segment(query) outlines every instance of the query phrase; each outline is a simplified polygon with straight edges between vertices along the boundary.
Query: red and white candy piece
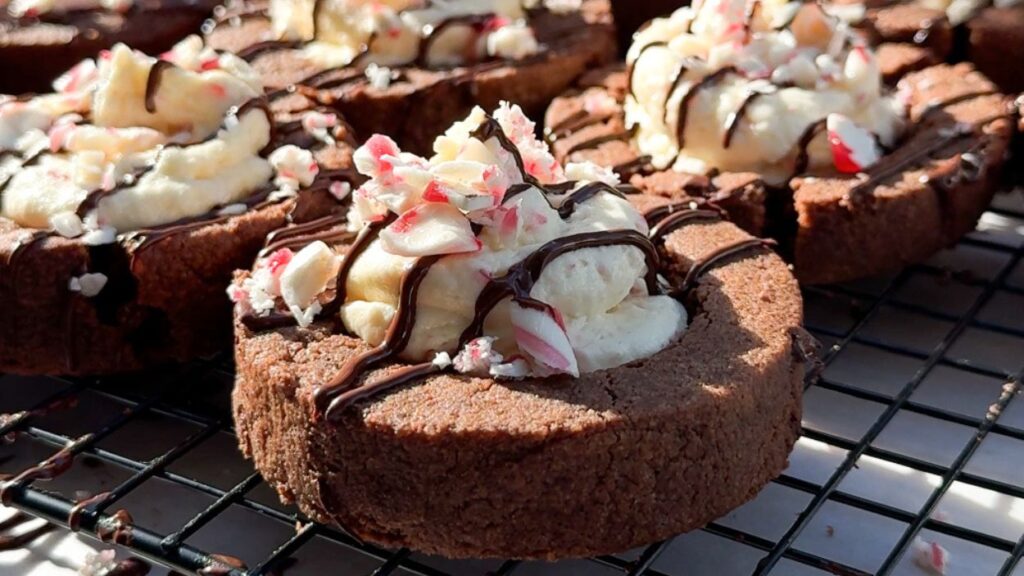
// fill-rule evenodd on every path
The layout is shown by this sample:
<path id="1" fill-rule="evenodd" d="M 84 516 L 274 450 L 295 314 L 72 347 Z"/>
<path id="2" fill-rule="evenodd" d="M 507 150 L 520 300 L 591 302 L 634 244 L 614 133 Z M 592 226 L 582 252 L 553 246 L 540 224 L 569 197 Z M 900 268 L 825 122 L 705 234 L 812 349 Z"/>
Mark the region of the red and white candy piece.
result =
<path id="1" fill-rule="evenodd" d="M 56 91 L 60 93 L 68 93 L 80 91 L 85 89 L 92 85 L 99 77 L 98 67 L 95 61 L 91 59 L 86 59 L 76 65 L 59 77 L 53 82 L 53 86 Z"/>
<path id="2" fill-rule="evenodd" d="M 578 364 L 560 316 L 554 308 L 546 306 L 544 310 L 512 302 L 510 309 L 510 318 L 518 348 L 545 372 L 571 375 L 575 378 L 579 376 Z"/>
<path id="3" fill-rule="evenodd" d="M 309 186 L 319 172 L 319 166 L 310 151 L 299 148 L 293 145 L 285 145 L 273 151 L 267 159 L 277 172 L 277 177 L 274 182 L 281 186 L 296 185 Z"/>
<path id="4" fill-rule="evenodd" d="M 381 247 L 387 252 L 398 256 L 415 257 L 476 252 L 482 247 L 482 243 L 474 234 L 469 221 L 456 207 L 445 203 L 425 203 L 417 206 L 405 212 L 393 223 L 380 232 Z"/>
<path id="5" fill-rule="evenodd" d="M 931 574 L 938 576 L 943 576 L 947 574 L 947 570 L 949 563 L 949 554 L 947 550 L 936 542 L 928 542 L 919 537 L 914 540 L 912 547 L 912 553 L 914 562 L 921 568 Z"/>
<path id="6" fill-rule="evenodd" d="M 395 142 L 387 136 L 376 134 L 369 139 L 364 145 L 357 149 L 353 156 L 353 160 L 359 172 L 372 178 L 380 178 L 390 176 L 394 168 L 393 158 L 397 158 L 400 154 L 400 150 Z"/>
<path id="7" fill-rule="evenodd" d="M 826 123 L 828 140 L 832 151 L 834 165 L 839 172 L 846 174 L 856 174 L 862 172 L 877 162 L 881 157 L 881 151 L 873 134 L 841 114 L 829 114 Z"/>

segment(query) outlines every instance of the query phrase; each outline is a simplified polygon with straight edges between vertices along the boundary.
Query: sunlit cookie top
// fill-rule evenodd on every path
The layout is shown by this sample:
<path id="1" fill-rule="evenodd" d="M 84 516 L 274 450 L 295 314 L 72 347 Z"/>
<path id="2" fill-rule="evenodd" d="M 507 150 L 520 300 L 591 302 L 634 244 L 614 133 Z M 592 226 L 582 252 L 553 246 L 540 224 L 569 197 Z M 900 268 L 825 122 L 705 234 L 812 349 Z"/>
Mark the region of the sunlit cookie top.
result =
<path id="1" fill-rule="evenodd" d="M 226 207 L 246 209 L 238 203 L 266 185 L 282 188 L 279 193 L 292 192 L 317 174 L 311 154 L 288 146 L 265 155 L 272 133 L 272 121 L 258 97 L 262 94 L 259 78 L 242 59 L 204 49 L 200 40 L 193 36 L 156 60 L 120 44 L 94 60 L 84 61 L 54 82 L 55 94 L 0 97 L 0 214 L 26 227 L 52 230 L 66 237 L 82 237 L 88 243 L 112 242 L 117 233 L 175 222 Z"/>
<path id="2" fill-rule="evenodd" d="M 826 13 L 818 4 L 773 0 L 707 0 L 654 21 L 637 34 L 628 55 L 630 89 L 625 104 L 628 125 L 635 127 L 635 141 L 642 153 L 651 156 L 655 168 L 701 173 L 712 170 L 760 172 L 769 182 L 780 183 L 799 172 L 824 170 L 859 173 L 877 160 L 881 146 L 894 144 L 903 127 L 903 106 L 885 91 L 874 53 L 843 21 Z"/>
<path id="3" fill-rule="evenodd" d="M 404 153 L 385 136 L 375 136 L 355 153 L 356 165 L 370 180 L 354 192 L 349 222 L 360 233 L 344 256 L 322 242 L 313 242 L 296 253 L 280 249 L 259 262 L 253 275 L 229 291 L 246 315 L 270 315 L 281 297 L 301 326 L 318 316 L 338 314 L 347 331 L 374 346 L 378 356 L 364 358 L 345 368 L 339 381 L 358 377 L 358 372 L 374 361 L 393 356 L 439 369 L 450 367 L 465 373 L 515 378 L 587 372 L 616 366 L 655 354 L 673 342 L 686 327 L 686 311 L 679 301 L 660 292 L 656 254 L 645 219 L 621 194 L 616 176 L 591 164 L 571 164 L 563 170 L 535 135 L 534 126 L 517 107 L 501 106 L 491 117 L 479 108 L 436 140 L 432 159 Z"/>
<path id="4" fill-rule="evenodd" d="M 305 42 L 304 49 L 310 58 L 324 66 L 342 66 L 361 60 L 387 66 L 414 64 L 424 67 L 443 67 L 475 63 L 492 58 L 521 59 L 539 51 L 540 47 L 530 25 L 530 11 L 542 7 L 563 12 L 578 9 L 580 1 L 498 0 L 270 0 L 270 14 L 277 40 Z"/>

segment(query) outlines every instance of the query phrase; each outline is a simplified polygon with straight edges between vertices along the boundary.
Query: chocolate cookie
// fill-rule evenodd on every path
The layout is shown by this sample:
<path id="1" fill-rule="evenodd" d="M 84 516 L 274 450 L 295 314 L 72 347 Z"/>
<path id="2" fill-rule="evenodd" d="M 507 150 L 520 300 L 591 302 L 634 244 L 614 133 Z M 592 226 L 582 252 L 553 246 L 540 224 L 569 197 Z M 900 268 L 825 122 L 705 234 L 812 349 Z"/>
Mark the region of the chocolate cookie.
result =
<path id="1" fill-rule="evenodd" d="M 701 526 L 751 497 L 783 468 L 799 429 L 802 384 L 811 351 L 803 331 L 800 292 L 785 263 L 761 240 L 748 235 L 694 198 L 642 195 L 591 163 L 558 167 L 518 109 L 501 108 L 491 117 L 479 110 L 438 139 L 430 161 L 405 154 L 379 135 L 354 153 L 360 170 L 370 180 L 355 193 L 352 221 L 366 222 L 354 239 L 337 223 L 282 230 L 252 271 L 237 276 L 235 420 L 242 450 L 282 496 L 319 521 L 334 522 L 367 541 L 456 557 L 557 558 L 621 551 Z M 267 291 L 281 294 L 272 304 L 262 300 Z"/>
<path id="2" fill-rule="evenodd" d="M 489 58 L 456 66 L 428 64 L 428 56 L 442 34 L 463 26 L 479 33 L 506 23 L 493 24 L 483 15 L 451 17 L 424 28 L 425 34 L 417 39 L 420 47 L 413 62 L 391 63 L 389 68 L 373 64 L 373 46 L 386 43 L 386 34 L 373 35 L 349 65 L 331 66 L 318 63 L 302 51 L 308 41 L 274 40 L 265 2 L 250 2 L 221 18 L 210 30 L 206 39 L 212 47 L 236 51 L 261 72 L 274 100 L 298 92 L 335 109 L 347 117 L 359 133 L 388 133 L 407 149 L 426 153 L 433 138 L 458 118 L 464 117 L 475 104 L 493 109 L 501 101 L 512 101 L 538 117 L 549 101 L 567 87 L 586 70 L 610 62 L 616 48 L 610 10 L 606 0 L 584 0 L 580 9 L 562 13 L 541 9 L 528 11 L 527 23 L 537 43 L 537 51 L 518 58 Z"/>
<path id="3" fill-rule="evenodd" d="M 118 43 L 126 43 L 149 54 L 158 54 L 188 35 L 198 32 L 203 22 L 220 2 L 216 0 L 137 0 L 125 2 L 122 10 L 103 8 L 97 0 L 68 0 L 56 2 L 52 9 L 39 11 L 30 0 L 0 0 L 0 93 L 21 93 L 31 91 L 49 91 L 52 80 L 76 63 Z"/>
<path id="4" fill-rule="evenodd" d="M 0 151 L 0 303 L 0 372 L 27 374 L 94 374 L 124 372 L 171 361 L 181 361 L 220 351 L 230 342 L 230 304 L 224 292 L 234 270 L 249 265 L 269 232 L 291 221 L 300 223 L 344 210 L 338 200 L 348 182 L 358 181 L 351 169 L 352 131 L 342 120 L 313 111 L 298 115 L 284 112 L 273 114 L 260 96 L 227 111 L 220 127 L 199 140 L 181 137 L 168 141 L 150 128 L 104 128 L 100 119 L 111 112 L 96 108 L 91 99 L 94 79 L 79 78 L 82 91 L 42 96 L 84 103 L 75 109 L 75 118 L 60 116 L 40 128 L 49 132 L 45 149 Z M 155 193 L 142 202 L 164 206 L 159 212 L 175 209 L 159 194 L 161 182 L 170 187 L 178 171 L 191 175 L 181 195 L 196 201 L 201 187 L 226 187 L 231 180 L 216 180 L 217 173 L 235 170 L 236 156 L 219 156 L 220 146 L 232 146 L 234 130 L 259 122 L 263 115 L 273 127 L 267 146 L 243 165 L 245 171 L 264 174 L 269 156 L 278 167 L 275 182 L 265 181 L 208 210 L 194 209 L 175 219 L 115 228 L 104 226 L 121 217 L 116 208 L 117 198 L 150 190 Z M 47 177 L 40 177 L 37 184 L 23 181 L 33 166 L 52 166 L 59 173 L 63 160 L 92 145 L 99 133 L 154 139 L 160 145 L 142 155 L 135 170 L 76 196 L 66 211 L 51 218 L 52 227 L 29 225 L 22 199 L 51 194 Z M 164 60 L 153 62 L 122 47 L 115 48 L 110 62 L 126 62 L 119 76 L 125 96 L 117 111 L 152 109 L 154 118 L 175 114 L 170 99 L 184 92 L 196 110 L 203 111 L 200 94 L 212 93 L 214 98 L 229 97 L 237 88 L 223 76 L 211 77 L 211 83 L 189 93 L 188 83 L 198 82 L 191 72 Z M 299 147 L 314 150 L 315 165 L 300 166 L 316 175 L 290 181 L 287 172 L 296 164 L 284 151 L 303 159 Z M 204 154 L 215 158 L 211 173 L 195 173 L 171 154 Z M 149 68 L 144 95 L 124 80 L 136 73 L 129 66 Z M 206 71 L 213 69 L 215 61 L 232 68 L 229 57 L 204 57 Z M 0 104 L 0 119 L 6 105 L 33 106 L 34 98 Z M 99 75 L 105 67 L 121 65 L 101 62 Z M 87 166 L 86 155 L 75 160 Z"/>
<path id="5" fill-rule="evenodd" d="M 749 186 L 720 204 L 745 228 L 754 233 L 766 231 L 778 240 L 785 256 L 793 261 L 798 279 L 808 283 L 824 283 L 848 280 L 892 270 L 927 257 L 971 230 L 997 187 L 1017 118 L 1008 97 L 1001 95 L 995 85 L 967 64 L 954 66 L 940 65 L 907 75 L 899 82 L 899 96 L 911 109 L 904 138 L 861 177 L 839 176 L 826 170 L 811 177 L 790 179 L 767 187 L 764 193 L 751 194 Z M 693 186 L 694 177 L 671 170 L 656 170 L 635 145 L 635 131 L 626 127 L 623 105 L 627 92 L 628 72 L 612 69 L 586 77 L 573 92 L 554 100 L 546 116 L 546 133 L 558 158 L 563 161 L 589 160 L 614 169 L 644 193 L 666 194 L 665 182 L 671 182 L 685 193 L 721 201 L 724 197 L 712 187 Z M 799 140 L 793 175 L 807 171 L 807 148 L 826 131 L 824 121 L 810 125 Z M 743 106 L 726 120 L 726 138 L 742 129 Z M 757 183 L 757 175 L 736 175 L 718 172 L 712 182 L 727 179 Z M 761 222 L 749 215 L 763 214 Z"/>
<path id="6" fill-rule="evenodd" d="M 754 496 L 762 485 L 785 468 L 787 455 L 799 432 L 801 394 L 804 368 L 794 336 L 802 320 L 799 292 L 784 263 L 764 249 L 752 249 L 711 262 L 710 257 L 751 241 L 751 237 L 712 215 L 698 214 L 665 236 L 663 258 L 677 283 L 692 272 L 701 272 L 690 295 L 692 321 L 682 340 L 652 358 L 582 377 L 512 382 L 466 376 L 438 375 L 421 379 L 351 408 L 336 420 L 319 417 L 315 392 L 366 347 L 356 338 L 336 333 L 328 321 L 303 329 L 252 330 L 239 321 L 236 326 L 238 378 L 233 396 L 235 420 L 242 449 L 282 497 L 321 522 L 336 523 L 369 542 L 455 557 L 556 558 L 622 551 L 701 526 Z M 656 199 L 637 198 L 642 205 L 656 207 Z M 696 214 L 683 207 L 675 216 Z"/>
<path id="7" fill-rule="evenodd" d="M 1024 45 L 1024 5 L 1002 8 L 988 7 L 966 23 L 969 34 L 968 56 L 978 69 L 987 75 L 1007 93 L 1014 93 L 1024 91 L 1024 66 L 1018 57 L 1007 57 L 1008 50 L 1012 51 Z"/>

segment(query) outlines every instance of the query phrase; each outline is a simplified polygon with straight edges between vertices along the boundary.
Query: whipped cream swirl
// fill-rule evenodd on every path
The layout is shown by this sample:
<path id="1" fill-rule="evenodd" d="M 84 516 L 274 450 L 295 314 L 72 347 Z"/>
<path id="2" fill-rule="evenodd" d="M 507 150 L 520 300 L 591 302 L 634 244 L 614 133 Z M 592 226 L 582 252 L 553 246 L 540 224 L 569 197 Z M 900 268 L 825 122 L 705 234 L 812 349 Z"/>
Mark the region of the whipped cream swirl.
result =
<path id="1" fill-rule="evenodd" d="M 650 156 L 655 168 L 700 173 L 716 170 L 759 172 L 771 183 L 783 183 L 795 173 L 810 171 L 860 172 L 879 158 L 882 146 L 892 146 L 903 128 L 904 107 L 884 90 L 875 55 L 844 21 L 825 12 L 818 4 L 775 0 L 705 0 L 654 21 L 637 35 L 628 55 L 629 91 L 625 104 L 627 122 L 635 131 L 635 142 L 642 153 Z"/>
<path id="2" fill-rule="evenodd" d="M 318 240 L 296 252 L 280 249 L 259 262 L 253 275 L 229 292 L 245 314 L 271 315 L 279 296 L 302 326 L 322 311 L 339 315 L 347 330 L 375 348 L 343 370 L 342 383 L 372 362 L 394 357 L 434 370 L 452 367 L 459 372 L 513 378 L 584 373 L 613 367 L 650 356 L 672 344 L 686 327 L 686 310 L 676 299 L 660 294 L 656 256 L 644 217 L 621 195 L 615 174 L 592 164 L 571 164 L 563 169 L 535 136 L 534 126 L 517 107 L 503 104 L 491 117 L 478 108 L 435 141 L 433 158 L 427 159 L 403 152 L 386 136 L 374 136 L 354 154 L 358 170 L 370 179 L 354 192 L 349 222 L 360 234 L 345 257 Z M 323 305 L 329 291 L 337 304 Z"/>
<path id="3" fill-rule="evenodd" d="M 492 58 L 521 59 L 538 52 L 540 47 L 529 23 L 528 10 L 539 7 L 539 1 L 505 0 L 271 0 L 269 11 L 276 38 L 283 41 L 304 43 L 303 49 L 309 58 L 323 66 L 345 66 L 358 60 L 388 66 L 415 64 L 422 67 L 447 67 L 474 63 Z M 547 7 L 552 10 L 567 11 L 578 9 L 579 3 L 549 2 Z"/>
<path id="4" fill-rule="evenodd" d="M 241 59 L 204 48 L 199 37 L 191 37 L 157 60 L 120 44 L 94 60 L 85 60 L 54 82 L 55 93 L 21 98 L 0 97 L 0 215 L 25 227 L 51 230 L 67 237 L 81 237 L 88 245 L 112 242 L 118 233 L 177 222 L 229 206 L 235 213 L 246 208 L 238 204 L 271 182 L 292 190 L 308 179 L 312 158 L 308 152 L 284 149 L 267 158 L 261 154 L 271 141 L 272 121 L 267 110 L 257 98 L 263 93 L 258 75 Z"/>

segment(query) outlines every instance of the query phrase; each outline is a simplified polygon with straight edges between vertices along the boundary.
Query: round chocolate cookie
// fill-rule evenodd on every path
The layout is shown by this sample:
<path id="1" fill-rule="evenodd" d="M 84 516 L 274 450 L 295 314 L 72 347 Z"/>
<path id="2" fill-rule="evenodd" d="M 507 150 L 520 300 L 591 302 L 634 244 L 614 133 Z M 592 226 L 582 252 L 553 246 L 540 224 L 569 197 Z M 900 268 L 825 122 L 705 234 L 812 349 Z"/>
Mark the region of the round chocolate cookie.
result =
<path id="1" fill-rule="evenodd" d="M 235 51 L 260 71 L 273 99 L 285 99 L 295 91 L 335 109 L 347 117 L 358 133 L 383 133 L 394 137 L 405 149 L 426 153 L 434 137 L 476 105 L 493 109 L 501 100 L 516 103 L 536 117 L 541 115 L 547 103 L 587 70 L 608 63 L 615 56 L 616 44 L 609 6 L 606 0 L 583 0 L 581 9 L 560 14 L 542 9 L 529 12 L 529 23 L 539 47 L 537 52 L 517 59 L 487 59 L 478 63 L 453 67 L 428 67 L 424 63 L 437 35 L 458 26 L 489 26 L 483 19 L 450 18 L 430 28 L 431 32 L 420 40 L 420 54 L 413 63 L 385 68 L 365 64 L 371 40 L 351 65 L 332 67 L 316 63 L 301 51 L 306 42 L 273 40 L 266 2 L 254 1 L 241 4 L 208 28 L 207 43 L 214 48 Z"/>
<path id="2" fill-rule="evenodd" d="M 884 272 L 921 260 L 970 231 L 996 191 L 1017 120 L 1010 98 L 999 93 L 997 87 L 968 64 L 935 66 L 903 77 L 898 89 L 911 111 L 907 133 L 902 141 L 861 177 L 819 175 L 793 178 L 787 187 L 767 187 L 763 193 L 751 193 L 749 184 L 738 189 L 728 183 L 717 187 L 714 182 L 757 182 L 757 175 L 720 173 L 710 180 L 669 170 L 655 171 L 631 141 L 632 132 L 626 128 L 622 105 L 626 91 L 626 74 L 620 68 L 588 75 L 573 92 L 555 100 L 547 113 L 546 130 L 557 157 L 563 161 L 587 160 L 614 168 L 643 192 L 666 196 L 680 193 L 710 198 L 729 211 L 738 224 L 756 234 L 768 232 L 779 241 L 785 255 L 793 261 L 798 279 L 808 283 L 840 282 Z M 597 100 L 608 106 L 597 114 L 588 111 L 587 103 Z M 763 214 L 762 220 L 750 215 Z"/>
<path id="3" fill-rule="evenodd" d="M 56 228 L 27 226 L 6 215 L 15 208 L 15 187 L 22 197 L 33 190 L 17 179 L 22 172 L 50 162 L 59 170 L 58 158 L 96 139 L 89 112 L 81 111 L 73 124 L 58 120 L 48 128 L 51 145 L 31 153 L 12 149 L 0 152 L 0 261 L 0 372 L 27 374 L 103 374 L 135 370 L 170 361 L 182 361 L 224 350 L 231 340 L 231 305 L 224 291 L 235 269 L 248 267 L 270 232 L 289 222 L 302 222 L 345 212 L 339 200 L 359 179 L 351 168 L 352 131 L 341 119 L 317 111 L 272 113 L 263 97 L 256 97 L 228 110 L 221 127 L 200 141 L 174 141 L 159 145 L 150 159 L 122 178 L 88 191 L 71 211 L 51 220 Z M 169 153 L 201 149 L 214 157 L 234 139 L 230 131 L 249 125 L 257 115 L 265 115 L 271 127 L 268 145 L 257 156 L 264 159 L 288 148 L 314 151 L 303 168 L 316 175 L 287 190 L 282 182 L 293 162 L 284 161 L 274 181 L 264 181 L 241 197 L 174 221 L 115 230 L 108 228 L 88 229 L 106 204 L 148 181 L 150 175 L 166 170 L 168 178 L 190 169 L 183 163 L 163 158 Z M 160 75 L 177 74 L 167 61 L 159 61 L 150 68 L 145 100 L 163 109 L 162 93 L 179 91 L 179 86 L 161 86 Z M 234 157 L 229 154 L 209 170 L 233 170 Z M 211 184 L 201 179 L 215 174 L 193 175 L 195 190 Z M 152 137 L 149 129 L 132 127 L 126 133 Z M 252 159 L 245 170 L 266 170 L 260 160 Z M 67 232 L 68 218 L 87 229 Z M 38 194 L 48 193 L 50 182 L 39 179 Z M 157 195 L 147 202 L 167 203 Z M 117 129 L 99 128 L 113 135 Z"/>
<path id="4" fill-rule="evenodd" d="M 317 521 L 336 523 L 369 542 L 455 557 L 556 558 L 621 551 L 699 527 L 753 497 L 764 484 L 783 470 L 799 429 L 804 368 L 800 293 L 785 264 L 733 225 L 683 208 L 665 232 L 663 254 L 666 270 L 678 284 L 691 274 L 691 323 L 681 340 L 651 358 L 573 379 L 557 378 L 512 382 L 458 375 L 432 375 L 351 408 L 333 420 L 318 415 L 317 390 L 366 347 L 357 339 L 334 332 L 330 322 L 258 332 L 238 322 L 236 329 L 237 384 L 234 393 L 234 415 L 242 449 L 286 502 L 293 502 Z M 642 205 L 657 207 L 656 198 L 636 198 Z"/>
<path id="5" fill-rule="evenodd" d="M 19 4 L 32 5 L 32 1 L 0 0 L 0 93 L 21 93 L 31 91 L 47 91 L 55 78 L 76 63 L 118 43 L 125 43 L 150 54 L 156 54 L 168 49 L 187 35 L 199 32 L 200 26 L 220 2 L 216 0 L 136 0 L 126 3 L 123 11 L 103 8 L 98 0 L 66 0 L 55 2 L 54 9 L 41 12 L 27 5 L 27 10 L 16 10 Z"/>
<path id="6" fill-rule="evenodd" d="M 761 239 L 754 238 L 693 198 L 642 195 L 593 164 L 556 165 L 518 109 L 501 108 L 491 117 L 478 110 L 439 139 L 432 159 L 415 158 L 376 135 L 354 154 L 368 182 L 355 193 L 350 222 L 367 222 L 354 238 L 341 223 L 286 228 L 273 238 L 253 270 L 236 276 L 236 385 L 233 395 L 234 416 L 242 450 L 279 494 L 319 521 L 336 523 L 365 541 L 454 557 L 557 558 L 616 552 L 699 527 L 746 501 L 781 471 L 799 432 L 801 394 L 814 342 L 803 329 L 800 291 L 787 266 Z M 281 299 L 268 304 L 261 296 L 279 290 Z M 393 206 L 382 217 L 374 202 Z"/>

